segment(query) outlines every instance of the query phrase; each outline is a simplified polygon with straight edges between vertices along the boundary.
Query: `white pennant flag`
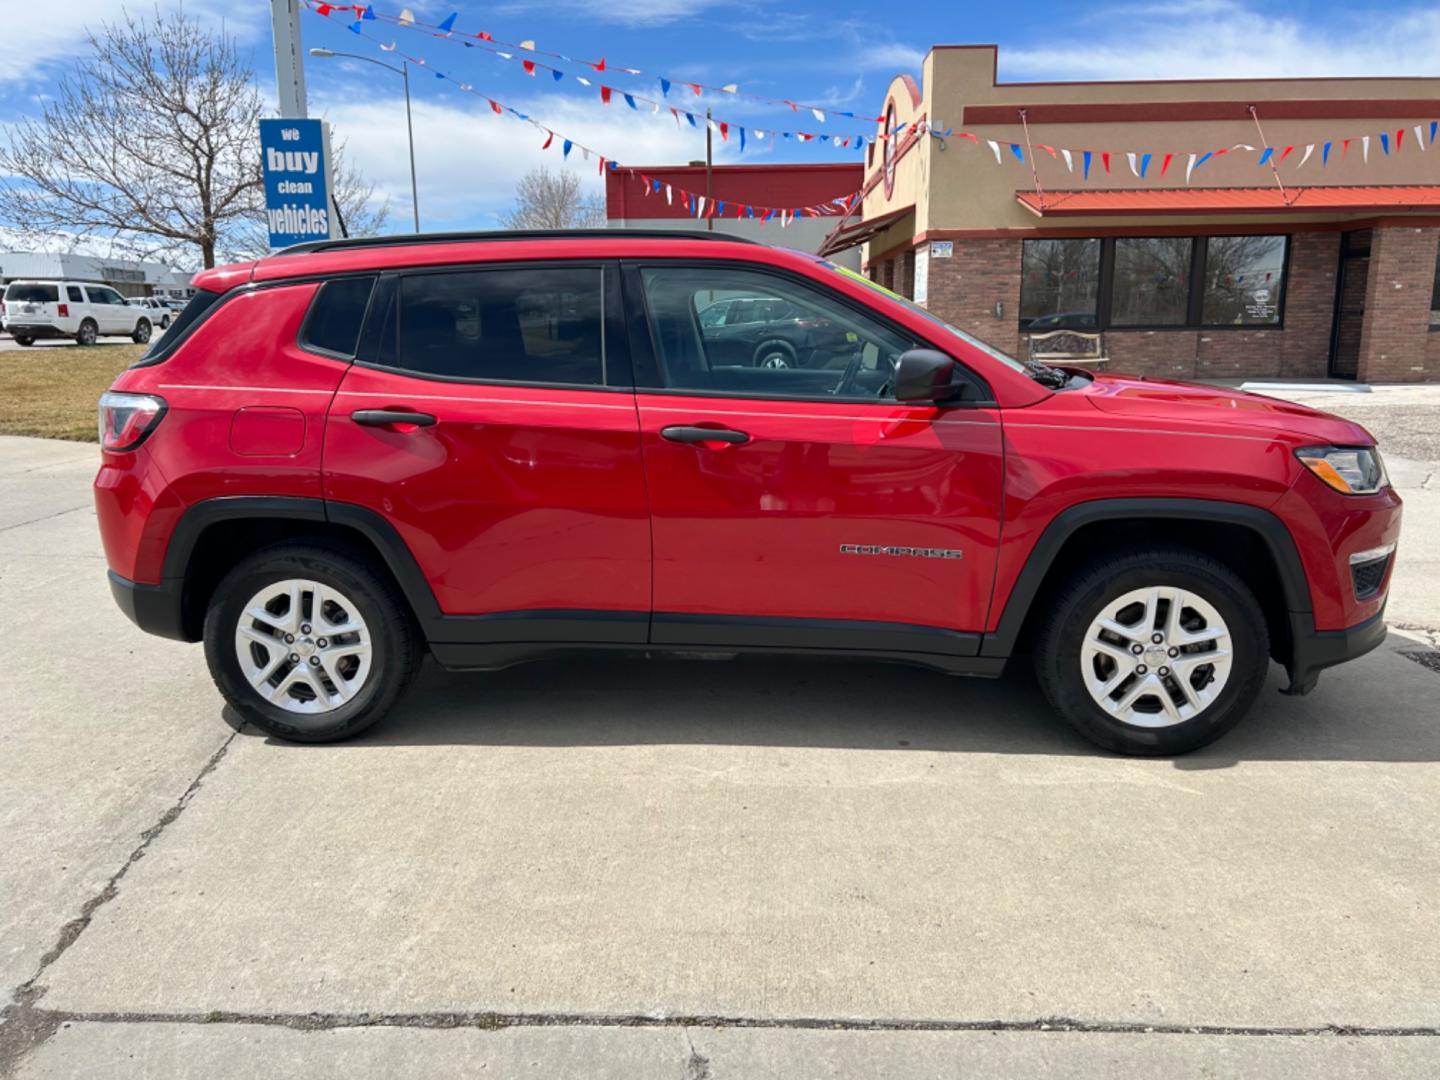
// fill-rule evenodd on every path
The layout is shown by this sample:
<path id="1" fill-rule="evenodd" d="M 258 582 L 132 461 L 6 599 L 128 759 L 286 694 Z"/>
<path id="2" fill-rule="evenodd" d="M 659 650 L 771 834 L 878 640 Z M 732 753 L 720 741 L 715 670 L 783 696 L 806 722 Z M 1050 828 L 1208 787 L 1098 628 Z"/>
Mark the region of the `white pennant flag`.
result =
<path id="1" fill-rule="evenodd" d="M 497 51 L 497 55 L 504 59 L 508 60 L 513 58 L 513 55 L 509 53 L 501 51 Z"/>
<path id="2" fill-rule="evenodd" d="M 459 88 L 464 92 L 470 92 L 473 88 L 470 84 L 464 83 L 460 83 Z"/>
<path id="3" fill-rule="evenodd" d="M 665 193 L 667 205 L 673 205 L 673 190 L 671 185 L 667 184 L 665 186 Z"/>
<path id="4" fill-rule="evenodd" d="M 385 52 L 394 52 L 398 44 L 393 42 L 387 45 L 382 43 L 380 46 L 381 50 Z"/>
<path id="5" fill-rule="evenodd" d="M 1191 176 L 1197 160 L 1197 155 L 1193 152 L 1188 154 L 1188 161 L 1186 171 L 1186 183 L 1190 184 Z"/>
<path id="6" fill-rule="evenodd" d="M 825 123 L 825 114 L 819 108 L 812 108 L 811 111 L 818 122 Z"/>
<path id="7" fill-rule="evenodd" d="M 1368 135 L 1362 137 L 1362 163 L 1368 163 L 1368 152 L 1371 139 L 1372 138 Z"/>
<path id="8" fill-rule="evenodd" d="M 1126 152 L 1128 163 L 1133 175 L 1139 179 L 1139 173 L 1137 165 L 1137 155 L 1133 152 Z"/>
<path id="9" fill-rule="evenodd" d="M 1307 144 L 1301 159 L 1296 167 L 1297 169 L 1303 166 L 1313 153 L 1315 144 Z"/>
<path id="10" fill-rule="evenodd" d="M 1001 152 L 998 143 L 994 140 L 987 140 L 987 143 L 991 150 L 998 165 L 1002 162 Z"/>
<path id="11" fill-rule="evenodd" d="M 1427 149 L 1424 139 L 1421 125 L 1416 124 L 1414 128 L 1417 144 L 1422 151 Z"/>
<path id="12" fill-rule="evenodd" d="M 591 86 L 592 84 L 589 80 L 581 76 L 575 76 L 576 80 L 581 84 L 587 87 Z"/>
<path id="13" fill-rule="evenodd" d="M 738 84 L 732 84 L 723 85 L 721 89 L 725 92 L 732 94 L 738 93 Z"/>
<path id="14" fill-rule="evenodd" d="M 764 139 L 766 136 L 766 132 L 762 130 L 754 130 L 753 135 L 758 139 Z"/>
<path id="15" fill-rule="evenodd" d="M 1242 150 L 1248 152 L 1252 152 L 1256 149 L 1253 145 L 1247 144 L 1235 144 L 1231 149 L 1238 150 Z"/>
<path id="16" fill-rule="evenodd" d="M 659 107 L 659 103 L 659 101 L 652 102 L 652 115 L 658 114 Z"/>
<path id="17" fill-rule="evenodd" d="M 712 119 L 707 119 L 706 124 L 712 132 L 718 133 L 719 129 L 718 124 Z"/>
<path id="18" fill-rule="evenodd" d="M 706 204 L 706 196 L 697 196 L 697 217 L 703 217 L 704 215 Z"/>
<path id="19" fill-rule="evenodd" d="M 581 147 L 582 154 L 582 158 L 584 161 L 588 161 L 590 156 L 590 152 L 587 148 Z"/>
<path id="20" fill-rule="evenodd" d="M 413 14 L 409 8 L 403 9 L 398 17 L 398 22 L 405 25 L 413 24 L 415 20 Z"/>
<path id="21" fill-rule="evenodd" d="M 518 47 L 530 51 L 534 51 L 536 47 L 534 40 L 526 40 L 519 43 Z"/>
<path id="22" fill-rule="evenodd" d="M 1061 149 L 1060 152 L 1066 165 L 1067 171 L 1073 173 L 1073 160 L 1071 151 L 1067 149 Z"/>
<path id="23" fill-rule="evenodd" d="M 832 142 L 834 146 L 839 147 L 843 141 L 840 136 L 836 135 L 837 136 L 832 136 Z"/>

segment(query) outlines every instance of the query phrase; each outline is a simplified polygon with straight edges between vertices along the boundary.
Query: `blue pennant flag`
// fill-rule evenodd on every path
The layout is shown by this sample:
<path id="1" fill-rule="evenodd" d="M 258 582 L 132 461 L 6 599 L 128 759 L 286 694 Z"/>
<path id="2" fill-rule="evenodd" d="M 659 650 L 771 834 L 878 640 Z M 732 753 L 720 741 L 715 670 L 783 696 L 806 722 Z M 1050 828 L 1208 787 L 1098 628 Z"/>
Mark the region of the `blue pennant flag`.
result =
<path id="1" fill-rule="evenodd" d="M 453 30 L 454 25 L 457 18 L 457 13 L 452 13 L 438 24 L 438 29 L 443 32 L 448 33 Z M 369 10 L 367 5 L 367 11 Z"/>
<path id="2" fill-rule="evenodd" d="M 788 140 L 794 138 L 791 132 L 785 131 L 787 132 L 782 132 L 783 137 Z"/>
<path id="3" fill-rule="evenodd" d="M 442 73 L 437 71 L 434 76 L 438 79 L 444 79 L 447 77 Z"/>
<path id="4" fill-rule="evenodd" d="M 746 135 L 744 126 L 739 126 L 738 129 L 739 143 L 740 151 L 744 153 L 746 142 Z"/>
<path id="5" fill-rule="evenodd" d="M 767 210 L 761 222 L 767 222 L 772 219 L 776 211 L 772 208 Z"/>
<path id="6" fill-rule="evenodd" d="M 375 14 L 372 6 L 367 5 L 365 8 L 361 17 L 366 20 L 373 20 L 377 18 Z"/>
<path id="7" fill-rule="evenodd" d="M 1092 151 L 1086 149 L 1083 153 L 1083 178 L 1088 180 L 1088 178 L 1091 168 L 1093 157 Z"/>
<path id="8" fill-rule="evenodd" d="M 689 194 L 687 201 L 688 209 L 691 214 L 697 213 L 697 209 L 696 196 L 693 194 Z"/>
<path id="9" fill-rule="evenodd" d="M 671 87 L 671 82 L 667 79 L 661 77 L 659 81 L 662 91 L 662 95 L 668 97 Z"/>
<path id="10" fill-rule="evenodd" d="M 362 33 L 360 20 L 359 22 L 358 20 L 348 25 L 348 29 L 357 35 Z"/>
<path id="11" fill-rule="evenodd" d="M 1023 162 L 1025 160 L 1023 152 L 1019 145 L 1011 142 L 1010 148 L 1014 156 L 1019 160 Z"/>
<path id="12" fill-rule="evenodd" d="M 659 180 L 651 180 L 652 189 L 655 193 L 659 193 L 661 191 L 662 185 Z"/>
<path id="13" fill-rule="evenodd" d="M 752 220 L 755 216 L 754 207 L 751 205 L 746 205 L 746 216 Z"/>
<path id="14" fill-rule="evenodd" d="M 1322 167 L 1328 164 L 1328 158 L 1330 154 L 1333 143 L 1328 141 L 1324 143 L 1322 150 Z"/>
<path id="15" fill-rule="evenodd" d="M 1387 132 L 1380 132 L 1379 137 L 1384 155 L 1388 157 L 1389 151 L 1389 136 Z"/>
<path id="16" fill-rule="evenodd" d="M 563 141 L 562 153 L 562 157 L 568 160 L 568 156 L 571 151 L 573 144 L 571 140 L 567 139 Z"/>
<path id="17" fill-rule="evenodd" d="M 689 123 L 693 127 L 697 127 L 696 117 L 691 113 L 687 112 L 685 115 Z"/>
<path id="18" fill-rule="evenodd" d="M 560 81 L 563 77 L 563 72 L 557 69 L 552 69 L 553 78 L 556 82 Z"/>
<path id="19" fill-rule="evenodd" d="M 1213 156 L 1213 152 L 1205 152 L 1196 162 L 1195 168 L 1198 168 L 1206 162 Z"/>
<path id="20" fill-rule="evenodd" d="M 1270 160 L 1274 153 L 1274 149 L 1271 147 L 1265 147 L 1260 157 L 1257 162 L 1257 165 L 1263 165 Z"/>
<path id="21" fill-rule="evenodd" d="M 633 110 L 638 110 L 634 97 L 626 92 L 622 94 L 628 106 Z"/>
<path id="22" fill-rule="evenodd" d="M 715 214 L 718 216 L 723 215 L 726 204 L 724 201 L 720 201 L 715 204 Z"/>
<path id="23" fill-rule="evenodd" d="M 1440 121 L 1432 121 L 1429 130 L 1431 145 L 1435 142 L 1437 132 L 1437 128 L 1440 128 Z"/>
<path id="24" fill-rule="evenodd" d="M 1146 176 L 1146 172 L 1152 157 L 1152 153 L 1144 153 L 1141 159 L 1139 173 L 1142 179 Z"/>

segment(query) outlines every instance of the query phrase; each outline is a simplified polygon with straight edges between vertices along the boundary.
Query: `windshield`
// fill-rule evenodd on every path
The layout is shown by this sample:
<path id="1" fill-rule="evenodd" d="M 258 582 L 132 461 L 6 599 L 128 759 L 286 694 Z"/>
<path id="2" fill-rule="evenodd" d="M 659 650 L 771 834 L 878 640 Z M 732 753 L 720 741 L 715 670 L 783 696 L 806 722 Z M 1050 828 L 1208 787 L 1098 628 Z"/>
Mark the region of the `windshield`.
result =
<path id="1" fill-rule="evenodd" d="M 859 282 L 897 302 L 935 326 L 961 339 L 966 343 L 1018 372 L 1030 374 L 1024 364 L 947 322 L 910 300 L 852 270 L 822 259 L 816 259 L 820 264 L 852 280 Z"/>

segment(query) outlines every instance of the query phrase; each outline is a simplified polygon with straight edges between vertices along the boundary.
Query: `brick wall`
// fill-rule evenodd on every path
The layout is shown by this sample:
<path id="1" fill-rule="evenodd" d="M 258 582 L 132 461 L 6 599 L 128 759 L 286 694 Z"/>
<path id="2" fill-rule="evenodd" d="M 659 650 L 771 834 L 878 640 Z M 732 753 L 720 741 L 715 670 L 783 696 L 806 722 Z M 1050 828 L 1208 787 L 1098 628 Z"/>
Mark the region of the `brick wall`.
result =
<path id="1" fill-rule="evenodd" d="M 1428 330 L 1429 314 L 1440 235 L 1440 228 L 1395 227 L 1375 228 L 1372 241 L 1366 296 L 1364 324 L 1361 333 L 1358 377 L 1360 381 L 1400 382 L 1440 380 L 1440 351 Z"/>
<path id="2" fill-rule="evenodd" d="M 929 259 L 927 309 L 989 344 L 1008 353 L 1019 355 L 1018 321 L 1021 274 L 1021 241 L 1017 239 L 967 239 L 955 241 L 953 258 Z M 994 316 L 997 302 L 1003 305 L 1001 318 Z"/>

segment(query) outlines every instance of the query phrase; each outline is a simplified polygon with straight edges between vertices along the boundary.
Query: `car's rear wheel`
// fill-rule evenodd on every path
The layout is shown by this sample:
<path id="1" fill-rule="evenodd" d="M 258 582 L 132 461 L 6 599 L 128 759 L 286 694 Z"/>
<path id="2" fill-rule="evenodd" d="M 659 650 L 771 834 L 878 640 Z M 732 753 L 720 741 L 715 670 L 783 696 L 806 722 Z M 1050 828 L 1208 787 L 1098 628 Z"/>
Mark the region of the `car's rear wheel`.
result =
<path id="1" fill-rule="evenodd" d="M 137 344 L 145 344 L 149 342 L 152 334 L 151 322 L 143 318 L 138 321 L 132 336 L 132 341 Z"/>
<path id="2" fill-rule="evenodd" d="M 262 550 L 239 564 L 218 585 L 205 619 L 203 643 L 212 675 L 224 698 L 243 718 L 273 736 L 300 742 L 329 742 L 353 736 L 382 718 L 419 668 L 421 646 L 404 601 L 389 579 L 346 551 L 314 544 L 283 544 Z"/>
<path id="3" fill-rule="evenodd" d="M 84 346 L 94 346 L 98 339 L 98 325 L 92 320 L 87 318 L 81 322 L 76 335 L 77 344 Z"/>
<path id="4" fill-rule="evenodd" d="M 34 338 L 26 336 L 14 336 L 14 339 L 17 344 L 23 347 L 28 347 L 33 345 L 35 340 Z"/>
<path id="5" fill-rule="evenodd" d="M 1064 718 L 1095 743 L 1122 753 L 1151 756 L 1183 754 L 1215 740 L 1240 721 L 1255 701 L 1267 674 L 1269 645 L 1264 615 L 1252 592 L 1232 570 L 1204 555 L 1177 547 L 1121 552 L 1092 563 L 1073 577 L 1056 598 L 1037 642 L 1036 669 L 1043 692 Z"/>
<path id="6" fill-rule="evenodd" d="M 793 348 L 785 342 L 781 341 L 765 342 L 755 350 L 754 357 L 754 366 L 759 368 L 772 369 L 783 369 L 794 368 L 798 366 L 795 352 Z"/>

